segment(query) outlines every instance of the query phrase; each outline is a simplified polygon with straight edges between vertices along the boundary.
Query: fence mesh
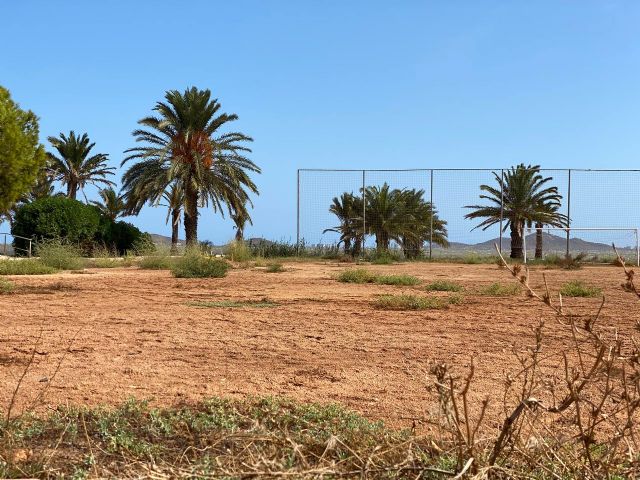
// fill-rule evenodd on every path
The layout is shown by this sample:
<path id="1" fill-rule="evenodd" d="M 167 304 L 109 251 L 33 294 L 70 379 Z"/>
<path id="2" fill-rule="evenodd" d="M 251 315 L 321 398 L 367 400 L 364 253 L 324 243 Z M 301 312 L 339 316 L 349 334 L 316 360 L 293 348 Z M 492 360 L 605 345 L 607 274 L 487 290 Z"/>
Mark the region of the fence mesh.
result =
<path id="1" fill-rule="evenodd" d="M 510 169 L 339 170 L 298 170 L 298 241 L 309 246 L 339 246 L 357 255 L 383 248 L 404 255 L 417 254 L 431 258 L 454 257 L 493 256 L 495 242 L 507 253 L 511 253 L 512 243 L 505 189 L 499 181 L 509 175 Z M 563 226 L 571 227 L 570 231 L 552 230 L 545 226 L 543 255 L 567 255 L 588 254 L 595 260 L 609 258 L 611 254 L 611 243 L 617 243 L 630 259 L 637 250 L 636 228 L 640 227 L 640 211 L 638 207 L 640 179 L 640 170 L 604 170 L 546 169 L 540 171 L 541 175 L 552 178 L 543 188 L 554 186 L 561 197 L 557 211 L 569 220 Z M 494 223 L 481 227 L 482 218 L 465 218 L 476 205 L 495 207 Z M 535 256 L 535 230 L 527 230 L 525 242 L 528 256 Z M 493 187 L 493 193 L 480 190 L 481 185 Z M 493 196 L 494 201 L 481 198 L 481 194 Z M 404 202 L 406 212 L 398 208 L 398 202 Z M 407 215 L 411 208 L 421 214 Z M 601 230 L 577 230 L 596 227 Z"/>

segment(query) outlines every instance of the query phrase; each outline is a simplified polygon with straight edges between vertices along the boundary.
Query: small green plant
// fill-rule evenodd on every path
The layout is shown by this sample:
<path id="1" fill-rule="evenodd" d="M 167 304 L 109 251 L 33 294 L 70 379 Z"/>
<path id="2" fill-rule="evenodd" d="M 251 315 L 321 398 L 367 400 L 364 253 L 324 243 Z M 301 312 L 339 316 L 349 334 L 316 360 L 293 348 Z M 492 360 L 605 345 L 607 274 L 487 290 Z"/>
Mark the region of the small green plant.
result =
<path id="1" fill-rule="evenodd" d="M 377 276 L 373 273 L 363 268 L 359 268 L 355 269 L 350 269 L 342 271 L 337 277 L 338 281 L 345 283 L 356 283 L 360 284 L 367 283 L 372 283 L 376 280 Z"/>
<path id="2" fill-rule="evenodd" d="M 446 280 L 436 280 L 429 284 L 426 288 L 429 291 L 438 291 L 455 292 L 459 292 L 463 290 L 463 287 L 458 283 Z"/>
<path id="3" fill-rule="evenodd" d="M 280 273 L 286 271 L 281 263 L 270 263 L 266 265 L 266 270 L 264 270 L 268 273 Z"/>
<path id="4" fill-rule="evenodd" d="M 46 265 L 37 259 L 6 259 L 4 260 L 0 260 L 0 275 L 42 275 L 55 273 L 57 269 L 50 266 Z"/>
<path id="5" fill-rule="evenodd" d="M 42 263 L 50 267 L 61 270 L 82 270 L 85 266 L 85 260 L 81 257 L 82 253 L 80 249 L 61 240 L 57 239 L 43 241 L 37 244 L 36 253 Z"/>
<path id="6" fill-rule="evenodd" d="M 478 292 L 480 295 L 491 296 L 511 296 L 519 294 L 521 290 L 519 284 L 507 284 L 507 285 L 496 282 L 489 285 L 483 288 Z"/>
<path id="7" fill-rule="evenodd" d="M 140 269 L 159 270 L 167 270 L 171 269 L 172 263 L 172 259 L 170 255 L 170 250 L 166 248 L 159 248 L 154 251 L 150 252 L 139 259 L 137 263 Z"/>
<path id="8" fill-rule="evenodd" d="M 15 288 L 15 284 L 12 282 L 3 278 L 0 278 L 0 294 L 9 294 L 14 292 Z"/>
<path id="9" fill-rule="evenodd" d="M 115 258 L 116 256 L 114 253 L 103 247 L 94 249 L 93 254 L 93 260 L 90 264 L 95 268 L 115 268 L 123 265 L 119 258 Z"/>
<path id="10" fill-rule="evenodd" d="M 371 263 L 377 265 L 389 265 L 398 262 L 398 258 L 389 252 L 380 252 L 382 253 L 377 253 L 373 255 L 371 259 Z"/>
<path id="11" fill-rule="evenodd" d="M 437 297 L 428 297 L 412 295 L 382 295 L 372 303 L 375 308 L 387 310 L 418 310 L 441 309 L 446 309 L 449 305 L 449 300 Z"/>
<path id="12" fill-rule="evenodd" d="M 560 288 L 560 292 L 563 296 L 570 297 L 594 297 L 599 296 L 603 293 L 601 288 L 585 284 L 584 282 L 577 280 L 566 283 Z"/>
<path id="13" fill-rule="evenodd" d="M 278 304 L 268 300 L 264 299 L 259 301 L 198 301 L 186 303 L 190 306 L 202 308 L 240 308 L 244 307 L 253 308 L 269 308 L 278 306 Z"/>
<path id="14" fill-rule="evenodd" d="M 195 249 L 192 249 L 187 251 L 183 257 L 177 259 L 172 263 L 171 270 L 173 275 L 178 278 L 218 278 L 226 276 L 229 266 L 227 262 L 221 259 L 205 256 Z"/>
<path id="15" fill-rule="evenodd" d="M 225 254 L 231 261 L 238 262 L 244 262 L 248 261 L 252 259 L 253 255 L 250 249 L 244 241 L 240 241 L 234 240 L 227 245 L 225 249 Z"/>
<path id="16" fill-rule="evenodd" d="M 411 286 L 416 285 L 420 283 L 420 279 L 410 275 L 402 274 L 400 275 L 380 275 L 375 278 L 375 283 L 379 284 L 401 286 Z"/>

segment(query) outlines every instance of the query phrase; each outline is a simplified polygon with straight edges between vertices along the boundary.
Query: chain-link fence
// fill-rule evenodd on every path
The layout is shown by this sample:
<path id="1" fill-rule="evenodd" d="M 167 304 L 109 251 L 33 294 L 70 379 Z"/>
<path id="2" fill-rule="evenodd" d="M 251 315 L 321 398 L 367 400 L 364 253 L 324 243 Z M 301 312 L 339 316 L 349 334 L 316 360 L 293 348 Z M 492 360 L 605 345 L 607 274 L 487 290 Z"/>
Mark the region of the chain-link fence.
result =
<path id="1" fill-rule="evenodd" d="M 636 230 L 640 225 L 640 170 L 615 170 L 543 169 L 538 172 L 546 181 L 541 184 L 512 168 L 498 169 L 337 170 L 305 169 L 298 170 L 297 241 L 308 246 L 339 246 L 347 253 L 358 255 L 369 252 L 387 250 L 406 256 L 439 257 L 477 257 L 494 255 L 494 244 L 506 253 L 521 257 L 526 253 L 530 259 L 553 255 L 581 255 L 587 260 L 610 261 L 613 254 L 610 244 L 614 243 L 626 258 L 637 262 L 638 244 Z M 541 212 L 544 222 L 534 221 L 534 212 Z M 545 228 L 544 235 L 534 227 Z"/>

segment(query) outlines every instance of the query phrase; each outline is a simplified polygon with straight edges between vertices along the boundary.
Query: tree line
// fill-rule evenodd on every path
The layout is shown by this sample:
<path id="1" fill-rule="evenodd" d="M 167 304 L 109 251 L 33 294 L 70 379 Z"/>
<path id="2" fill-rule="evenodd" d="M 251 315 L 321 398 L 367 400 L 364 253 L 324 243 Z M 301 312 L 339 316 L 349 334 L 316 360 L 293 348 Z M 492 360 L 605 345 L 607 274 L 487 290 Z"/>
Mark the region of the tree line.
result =
<path id="1" fill-rule="evenodd" d="M 164 100 L 156 103 L 152 114 L 142 118 L 132 134 L 137 145 L 126 151 L 121 166 L 129 165 L 122 178 L 122 190 L 117 192 L 112 178 L 116 168 L 108 166 L 108 154 L 94 152 L 95 145 L 86 133 L 78 134 L 73 130 L 47 139 L 55 151 L 47 153 L 39 141 L 38 118 L 33 112 L 23 110 L 12 100 L 8 91 L 0 86 L 0 209 L 0 215 L 12 222 L 21 206 L 56 195 L 54 184 L 59 181 L 66 193 L 57 193 L 74 200 L 89 184 L 102 187 L 99 192 L 100 200 L 91 202 L 105 216 L 113 220 L 122 216 L 137 215 L 145 205 L 164 206 L 168 209 L 167 221 L 172 224 L 172 249 L 177 247 L 180 222 L 184 224 L 186 244 L 192 246 L 198 243 L 198 209 L 208 207 L 223 214 L 227 211 L 236 226 L 236 239 L 241 239 L 246 224 L 251 222 L 249 210 L 252 206 L 250 194 L 258 194 L 258 190 L 250 175 L 261 171 L 249 158 L 251 137 L 236 131 L 225 131 L 239 116 L 223 112 L 218 100 L 212 97 L 210 90 L 201 90 L 193 87 L 182 92 L 175 90 L 167 91 Z"/>
<path id="2" fill-rule="evenodd" d="M 421 253 L 425 243 L 430 242 L 445 248 L 449 246 L 446 220 L 439 217 L 435 206 L 424 199 L 424 190 L 408 189 L 392 189 L 385 183 L 381 186 L 372 186 L 360 189 L 358 193 L 346 192 L 332 200 L 329 210 L 339 221 L 340 225 L 324 230 L 339 233 L 339 241 L 347 255 L 356 256 L 361 254 L 366 234 L 374 236 L 378 253 L 388 252 L 391 240 L 400 246 L 406 258 L 415 258 Z M 553 177 L 543 177 L 539 165 L 529 165 L 519 164 L 501 174 L 494 172 L 496 185 L 480 185 L 481 193 L 478 197 L 486 203 L 464 206 L 471 211 L 464 216 L 469 220 L 482 219 L 476 227 L 485 230 L 502 222 L 503 232 L 510 231 L 511 245 L 511 258 L 523 258 L 523 243 L 525 227 L 536 227 L 535 258 L 543 258 L 543 237 L 541 229 L 545 226 L 568 227 L 568 217 L 559 212 L 562 198 L 556 186 L 549 185 Z"/>

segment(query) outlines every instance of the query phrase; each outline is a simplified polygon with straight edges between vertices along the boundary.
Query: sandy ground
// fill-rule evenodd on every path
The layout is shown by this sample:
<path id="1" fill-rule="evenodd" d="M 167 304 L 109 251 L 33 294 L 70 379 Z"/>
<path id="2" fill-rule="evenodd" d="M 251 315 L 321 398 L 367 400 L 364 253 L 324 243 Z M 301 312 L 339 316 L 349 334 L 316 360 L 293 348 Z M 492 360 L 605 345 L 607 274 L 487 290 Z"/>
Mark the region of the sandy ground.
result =
<path id="1" fill-rule="evenodd" d="M 438 279 L 454 280 L 465 286 L 464 303 L 445 310 L 394 312 L 373 309 L 370 302 L 382 293 L 411 293 L 425 295 L 424 286 L 410 287 L 341 284 L 332 278 L 350 265 L 327 262 L 285 264 L 287 272 L 269 275 L 262 269 L 233 269 L 225 279 L 175 279 L 166 271 L 145 271 L 134 268 L 89 270 L 84 274 L 66 273 L 52 276 L 14 277 L 17 292 L 0 296 L 0 319 L 3 329 L 0 339 L 0 401 L 5 409 L 41 329 L 43 334 L 31 369 L 25 378 L 19 394 L 18 410 L 26 406 L 44 390 L 43 405 L 116 403 L 134 397 L 148 399 L 161 406 L 210 396 L 281 395 L 304 401 L 339 402 L 374 419 L 383 419 L 394 426 L 406 426 L 432 411 L 435 404 L 427 372 L 432 361 L 447 361 L 463 373 L 475 354 L 477 370 L 472 394 L 477 400 L 489 396 L 495 406 L 507 373 L 514 368 L 511 345 L 532 345 L 531 329 L 542 319 L 547 320 L 547 334 L 555 349 L 571 340 L 544 306 L 524 295 L 496 298 L 473 293 L 492 282 L 512 283 L 509 273 L 493 265 L 415 264 L 367 267 L 377 272 L 414 274 L 426 283 Z M 600 323 L 629 335 L 640 316 L 639 302 L 620 288 L 624 275 L 619 267 L 587 267 L 577 271 L 545 270 L 551 289 L 556 289 L 567 280 L 580 279 L 603 288 L 607 298 Z M 195 301 L 260 300 L 266 298 L 279 304 L 273 308 L 199 308 L 188 304 Z M 566 299 L 566 304 L 577 312 L 595 312 L 601 299 Z M 532 286 L 542 287 L 541 269 L 532 272 Z"/>

